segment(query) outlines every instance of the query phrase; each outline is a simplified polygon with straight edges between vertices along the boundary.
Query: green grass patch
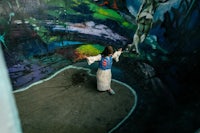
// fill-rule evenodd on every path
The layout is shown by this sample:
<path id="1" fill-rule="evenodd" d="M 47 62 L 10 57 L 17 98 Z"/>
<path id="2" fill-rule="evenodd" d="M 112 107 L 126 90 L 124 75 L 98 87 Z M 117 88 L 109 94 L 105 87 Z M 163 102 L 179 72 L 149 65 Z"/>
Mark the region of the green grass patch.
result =
<path id="1" fill-rule="evenodd" d="M 92 56 L 100 54 L 102 52 L 104 48 L 103 46 L 96 44 L 91 45 L 93 44 L 84 44 L 86 45 L 82 45 L 79 47 L 75 49 L 81 54 Z"/>

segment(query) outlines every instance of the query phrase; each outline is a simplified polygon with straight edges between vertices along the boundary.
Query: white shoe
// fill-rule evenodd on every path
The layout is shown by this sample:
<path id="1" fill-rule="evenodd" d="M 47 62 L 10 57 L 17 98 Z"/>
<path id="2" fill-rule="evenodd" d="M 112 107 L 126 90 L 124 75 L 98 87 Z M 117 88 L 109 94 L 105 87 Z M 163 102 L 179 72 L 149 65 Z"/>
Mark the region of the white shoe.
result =
<path id="1" fill-rule="evenodd" d="M 112 95 L 116 94 L 115 93 L 115 91 L 111 89 L 109 89 L 108 92 Z"/>

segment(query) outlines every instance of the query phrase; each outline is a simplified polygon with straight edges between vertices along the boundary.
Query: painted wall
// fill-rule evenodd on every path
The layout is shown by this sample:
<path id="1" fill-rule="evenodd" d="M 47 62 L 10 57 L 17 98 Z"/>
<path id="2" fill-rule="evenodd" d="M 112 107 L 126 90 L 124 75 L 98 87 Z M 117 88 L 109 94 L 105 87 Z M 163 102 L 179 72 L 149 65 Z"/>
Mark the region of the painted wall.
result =
<path id="1" fill-rule="evenodd" d="M 12 1 L 6 0 L 0 1 L 0 15 L 1 13 L 0 26 L 1 44 L 3 48 L 9 72 L 14 89 L 18 89 L 48 76 L 63 67 L 81 59 L 83 54 L 94 55 L 100 53 L 104 45 L 112 45 L 116 49 L 120 47 L 125 48 L 128 44 L 132 42 L 132 38 L 137 27 L 135 20 L 136 14 L 142 1 L 134 1 L 132 4 L 130 0 L 124 1 L 108 1 L 108 4 L 103 1 L 92 1 L 70 0 L 66 1 L 62 0 L 57 1 L 49 0 L 25 1 L 19 0 Z M 170 60 L 168 56 L 174 49 L 175 45 L 183 45 L 182 42 L 172 41 L 175 39 L 182 38 L 180 34 L 183 32 L 185 36 L 189 31 L 194 32 L 193 28 L 197 25 L 197 18 L 199 18 L 199 14 L 191 0 L 186 9 L 185 7 L 188 2 L 181 1 L 183 2 L 177 1 L 172 1 L 162 4 L 155 12 L 155 25 L 146 39 L 144 44 L 141 46 L 143 50 L 143 54 L 141 57 L 157 65 L 156 62 L 164 62 Z M 185 47 L 188 45 L 192 46 L 184 49 L 187 50 L 194 51 L 198 46 L 192 42 L 188 42 Z M 162 10 L 170 12 L 168 16 L 172 18 L 168 18 Z M 181 16 L 182 12 L 186 12 L 188 16 Z M 174 10 L 181 11 L 178 15 Z M 175 36 L 174 30 L 179 30 Z M 194 43 L 198 40 L 194 37 Z M 183 19 L 187 19 L 187 21 L 183 21 Z M 166 18 L 164 21 L 164 15 Z"/>
<path id="2" fill-rule="evenodd" d="M 0 43 L 2 48 L 13 90 L 20 89 L 40 80 L 46 78 L 67 65 L 82 61 L 83 55 L 95 55 L 101 53 L 105 45 L 111 45 L 116 49 L 121 47 L 125 49 L 127 45 L 132 42 L 132 38 L 136 30 L 137 26 L 135 19 L 137 13 L 142 2 L 141 0 L 126 0 L 107 1 L 107 3 L 103 0 L 96 1 L 90 0 L 31 0 L 27 1 L 21 0 L 0 0 Z M 154 68 L 156 73 L 166 86 L 169 91 L 175 96 L 180 94 L 180 90 L 186 90 L 192 84 L 197 84 L 197 79 L 194 78 L 199 71 L 199 60 L 200 56 L 199 37 L 200 37 L 199 30 L 200 26 L 198 21 L 200 17 L 200 2 L 196 0 L 174 0 L 161 5 L 155 13 L 153 26 L 144 42 L 140 46 L 141 54 L 139 57 L 133 53 L 123 53 L 122 58 L 127 60 L 124 62 L 131 70 L 135 68 L 130 65 L 133 60 L 146 63 L 150 65 Z"/>

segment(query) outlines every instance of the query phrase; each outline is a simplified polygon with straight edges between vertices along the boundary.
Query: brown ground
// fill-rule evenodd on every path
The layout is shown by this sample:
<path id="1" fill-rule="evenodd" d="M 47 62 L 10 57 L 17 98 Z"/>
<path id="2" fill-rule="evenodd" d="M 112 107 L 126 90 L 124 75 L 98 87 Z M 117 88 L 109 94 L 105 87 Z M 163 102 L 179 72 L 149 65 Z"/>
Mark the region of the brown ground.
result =
<path id="1" fill-rule="evenodd" d="M 98 92 L 96 89 L 96 80 L 94 76 L 89 76 L 86 70 L 81 70 L 73 68 L 65 70 L 53 78 L 40 84 L 36 85 L 25 91 L 19 92 L 14 93 L 16 100 L 23 130 L 23 133 L 95 133 L 106 133 L 114 127 L 128 114 L 134 103 L 134 96 L 129 89 L 122 85 L 116 82 L 112 81 L 112 87 L 116 93 L 115 95 L 110 95 L 106 92 Z"/>

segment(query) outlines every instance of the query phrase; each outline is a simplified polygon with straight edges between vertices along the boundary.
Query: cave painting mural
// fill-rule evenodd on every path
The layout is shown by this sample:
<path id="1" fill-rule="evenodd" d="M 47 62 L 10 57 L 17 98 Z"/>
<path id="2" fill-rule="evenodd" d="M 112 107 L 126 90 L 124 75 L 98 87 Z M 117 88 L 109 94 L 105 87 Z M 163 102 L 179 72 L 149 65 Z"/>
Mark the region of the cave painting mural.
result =
<path id="1" fill-rule="evenodd" d="M 161 2 L 162 3 L 167 2 L 167 0 L 162 0 L 164 1 L 158 0 L 153 1 L 151 0 L 144 0 L 141 6 L 140 7 L 140 8 L 136 17 L 137 25 L 138 26 L 136 31 L 134 35 L 132 44 L 128 45 L 128 50 L 131 51 L 133 50 L 133 46 L 135 46 L 135 50 L 137 54 L 139 54 L 138 45 L 140 43 L 142 43 L 148 34 L 151 28 L 153 23 L 153 19 L 154 13 Z"/>
<path id="2" fill-rule="evenodd" d="M 198 79 L 200 52 L 199 31 L 200 25 L 198 21 L 200 17 L 200 2 L 197 0 L 55 0 L 0 0 L 0 43 L 5 61 L 12 88 L 13 94 L 16 99 L 23 132 L 54 132 L 77 132 L 82 131 L 83 127 L 85 132 L 93 132 L 95 127 L 96 132 L 125 132 L 130 133 L 135 132 L 141 133 L 149 131 L 156 133 L 165 132 L 199 132 L 200 119 L 198 114 L 200 110 L 200 104 L 198 84 Z M 92 56 L 100 54 L 105 47 L 110 45 L 116 50 L 123 47 L 120 62 L 112 64 L 112 81 L 116 94 L 112 96 L 96 92 L 96 71 L 98 67 L 98 62 L 88 66 L 84 56 Z M 105 113 L 112 112 L 112 115 Z M 45 114 L 50 114 L 47 118 Z M 38 120 L 38 116 L 43 119 Z M 48 131 L 44 129 L 50 127 Z"/>

